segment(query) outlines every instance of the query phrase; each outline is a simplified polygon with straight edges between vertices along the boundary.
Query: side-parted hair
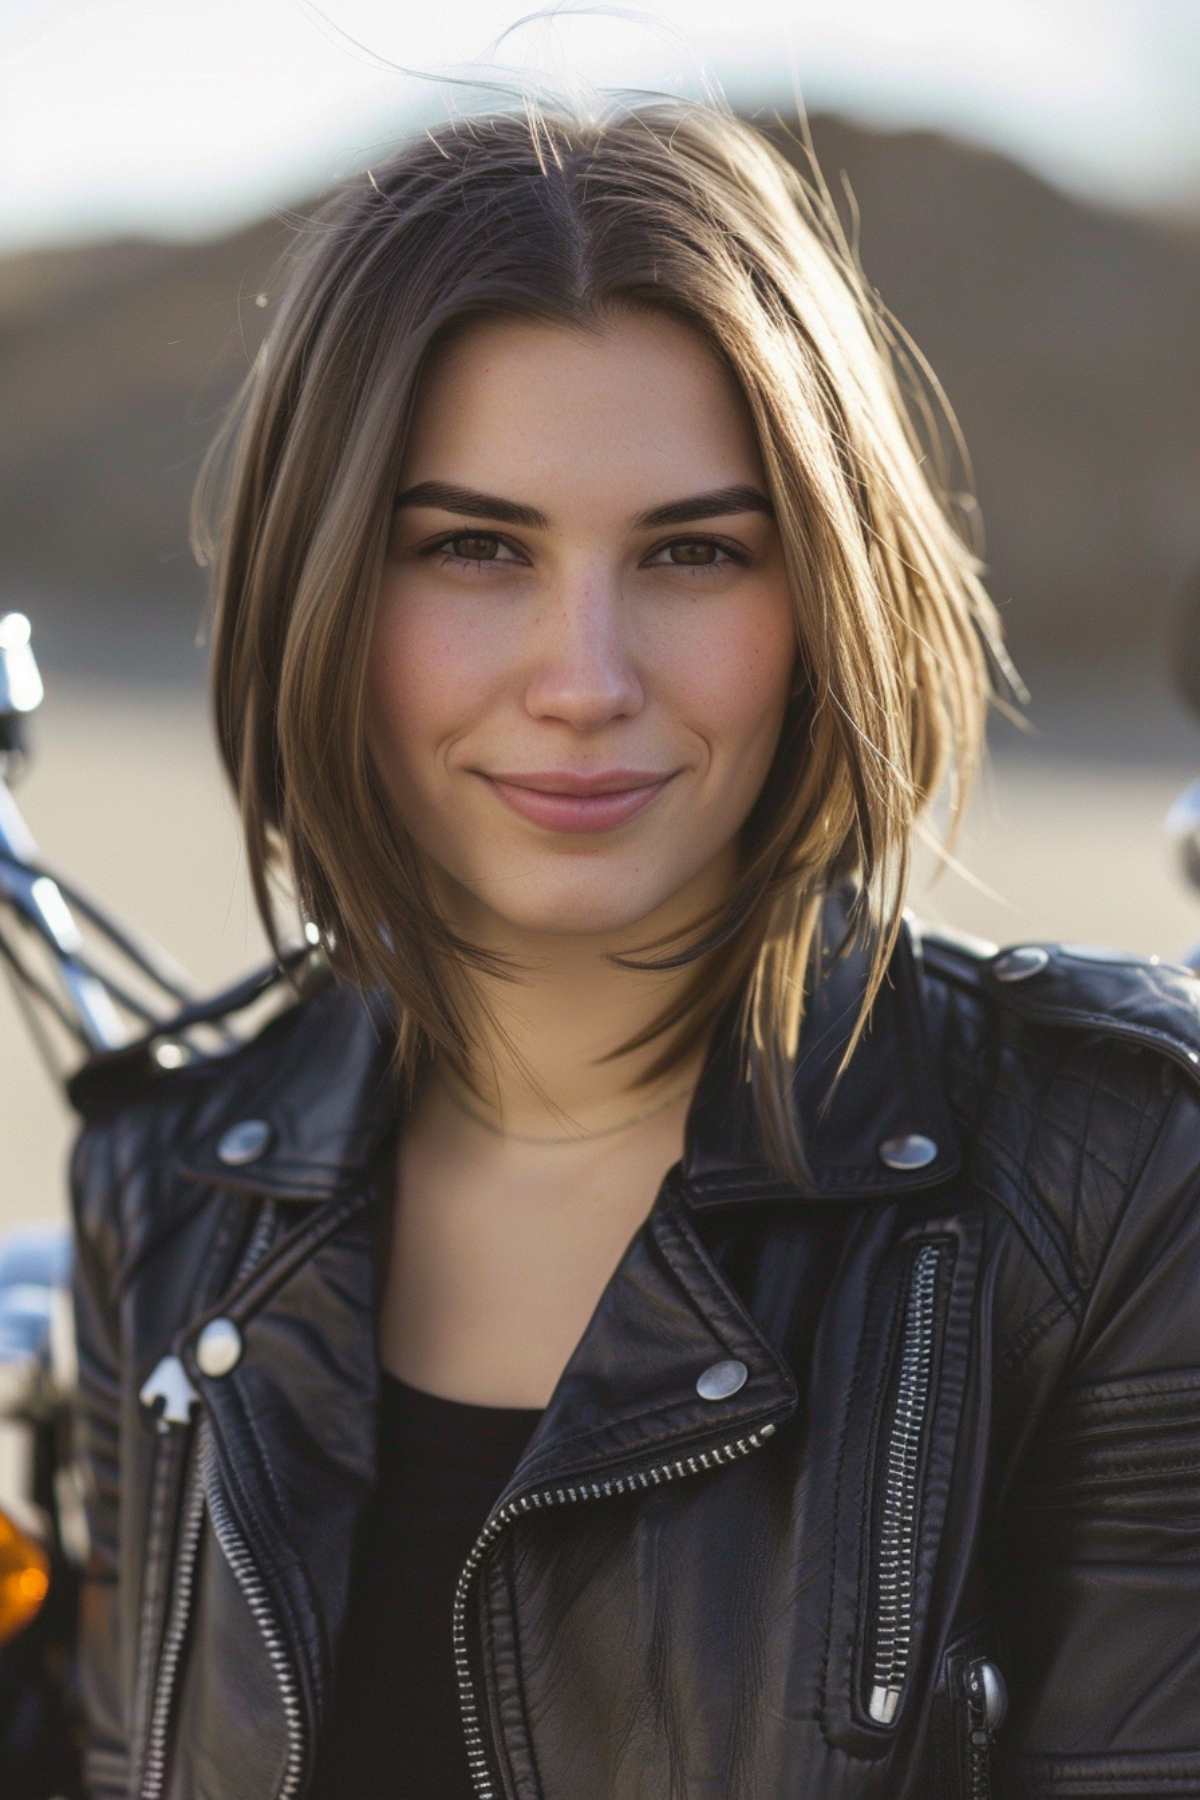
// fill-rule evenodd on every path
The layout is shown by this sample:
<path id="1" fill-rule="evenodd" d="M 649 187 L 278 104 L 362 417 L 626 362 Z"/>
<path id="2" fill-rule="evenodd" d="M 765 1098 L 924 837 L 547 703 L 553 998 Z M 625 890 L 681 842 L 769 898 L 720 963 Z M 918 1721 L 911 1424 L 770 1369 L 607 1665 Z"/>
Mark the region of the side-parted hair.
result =
<path id="1" fill-rule="evenodd" d="M 769 1161 L 800 1180 L 808 1165 L 790 1093 L 802 1017 L 825 958 L 819 915 L 825 892 L 849 881 L 855 893 L 844 943 L 870 945 L 869 982 L 835 1085 L 863 1032 L 901 927 L 913 838 L 924 833 L 923 811 L 951 772 L 948 855 L 983 753 L 989 703 L 1021 722 L 1004 698 L 1028 699 L 1004 650 L 998 614 L 983 584 L 974 501 L 948 486 L 936 414 L 902 345 L 908 343 L 970 471 L 954 414 L 925 361 L 867 284 L 806 142 L 812 180 L 762 133 L 723 105 L 656 95 L 578 117 L 571 106 L 530 102 L 415 132 L 382 162 L 343 182 L 296 231 L 273 273 L 271 326 L 204 459 L 192 502 L 192 552 L 211 573 L 213 710 L 221 755 L 238 799 L 255 901 L 276 955 L 285 954 L 275 894 L 285 892 L 338 978 L 391 996 L 397 1028 L 392 1069 L 411 1097 L 421 1061 L 441 1052 L 469 1084 L 482 1002 L 470 970 L 513 981 L 518 964 L 460 938 L 437 909 L 411 839 L 387 802 L 365 729 L 366 664 L 418 379 L 433 350 L 479 319 L 512 318 L 594 332 L 619 308 L 657 308 L 701 331 L 733 373 L 751 410 L 795 608 L 799 672 L 771 769 L 739 836 L 738 883 L 721 906 L 642 950 L 669 949 L 660 959 L 609 954 L 618 968 L 697 968 L 681 996 L 603 1063 L 671 1034 L 632 1092 L 677 1066 L 736 994 L 740 1064 Z"/>

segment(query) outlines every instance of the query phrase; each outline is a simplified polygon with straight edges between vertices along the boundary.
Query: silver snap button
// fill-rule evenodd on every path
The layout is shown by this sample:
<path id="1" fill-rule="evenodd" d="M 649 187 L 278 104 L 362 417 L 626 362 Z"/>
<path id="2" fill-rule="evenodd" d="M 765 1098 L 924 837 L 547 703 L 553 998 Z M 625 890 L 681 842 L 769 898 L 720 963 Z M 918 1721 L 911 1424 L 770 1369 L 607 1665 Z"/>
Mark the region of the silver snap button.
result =
<path id="1" fill-rule="evenodd" d="M 696 1383 L 696 1390 L 701 1397 L 711 1400 L 723 1399 L 737 1392 L 748 1380 L 748 1367 L 739 1359 L 726 1359 L 713 1364 L 700 1375 Z"/>
<path id="2" fill-rule="evenodd" d="M 996 979 L 1007 982 L 1019 981 L 1036 974 L 1045 968 L 1050 960 L 1048 952 L 1043 948 L 1031 945 L 1018 947 L 1004 953 L 992 963 L 992 972 Z"/>
<path id="3" fill-rule="evenodd" d="M 222 1134 L 217 1146 L 217 1155 L 222 1162 L 231 1165 L 238 1165 L 252 1162 L 261 1156 L 268 1147 L 272 1139 L 272 1129 L 267 1121 L 260 1119 L 249 1119 L 241 1121 L 230 1127 Z"/>
<path id="4" fill-rule="evenodd" d="M 938 1145 L 928 1137 L 915 1133 L 894 1137 L 883 1141 L 878 1147 L 879 1158 L 888 1166 L 899 1171 L 924 1167 L 935 1159 L 938 1153 Z"/>
<path id="5" fill-rule="evenodd" d="M 173 1040 L 160 1040 L 154 1045 L 152 1053 L 155 1063 L 166 1071 L 183 1066 L 186 1058 L 183 1046 Z"/>
<path id="6" fill-rule="evenodd" d="M 203 1328 L 196 1342 L 195 1354 L 197 1364 L 205 1375 L 220 1377 L 230 1372 L 239 1362 L 242 1352 L 242 1336 L 233 1320 L 222 1317 L 211 1321 Z"/>

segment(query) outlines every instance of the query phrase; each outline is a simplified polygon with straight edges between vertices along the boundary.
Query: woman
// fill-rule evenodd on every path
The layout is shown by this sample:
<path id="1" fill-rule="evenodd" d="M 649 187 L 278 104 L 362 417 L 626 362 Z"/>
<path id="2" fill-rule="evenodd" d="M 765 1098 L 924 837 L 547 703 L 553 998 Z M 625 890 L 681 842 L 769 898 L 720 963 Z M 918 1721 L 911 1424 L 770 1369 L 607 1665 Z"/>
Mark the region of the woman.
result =
<path id="1" fill-rule="evenodd" d="M 660 100 L 587 120 L 542 107 L 442 126 L 339 190 L 295 247 L 267 337 L 203 475 L 196 541 L 213 568 L 215 716 L 264 923 L 284 956 L 278 887 L 287 877 L 314 953 L 286 1006 L 234 1055 L 163 1072 L 149 1040 L 84 1072 L 73 1180 L 82 1441 L 92 1545 L 81 1620 L 91 1794 L 269 1800 L 346 1794 L 580 1800 L 1200 1794 L 1200 1021 L 1194 977 L 1152 960 L 922 933 L 902 905 L 911 843 L 947 769 L 961 810 L 990 703 L 1012 684 L 993 607 L 907 410 L 887 328 L 827 203 L 758 132 L 717 108 Z"/>

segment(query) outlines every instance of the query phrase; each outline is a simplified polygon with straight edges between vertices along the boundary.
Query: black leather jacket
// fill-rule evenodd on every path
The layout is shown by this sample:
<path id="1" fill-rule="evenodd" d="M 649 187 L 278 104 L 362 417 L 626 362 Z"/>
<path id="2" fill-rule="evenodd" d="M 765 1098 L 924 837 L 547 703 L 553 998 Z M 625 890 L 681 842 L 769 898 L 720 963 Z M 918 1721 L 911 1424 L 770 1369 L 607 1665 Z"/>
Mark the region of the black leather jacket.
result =
<path id="1" fill-rule="evenodd" d="M 464 1749 L 480 1800 L 1032 1800 L 1200 1795 L 1200 981 L 1183 967 L 1054 944 L 1004 950 L 921 927 L 910 915 L 867 1035 L 825 1120 L 815 1112 L 856 1012 L 863 958 L 830 964 L 808 1018 L 795 1097 L 810 1144 L 811 1184 L 784 1183 L 764 1168 L 724 1032 L 717 1036 L 688 1117 L 686 1147 L 616 1268 L 529 1444 L 463 1567 L 452 1618 L 404 1621 L 457 1667 Z M 330 981 L 284 1011 L 232 1056 L 162 1074 L 146 1046 L 87 1071 L 76 1096 L 90 1114 L 72 1162 L 81 1433 L 92 1544 L 81 1619 L 89 1793 L 107 1800 L 297 1800 L 306 1793 L 330 1699 L 355 1531 L 374 1473 L 380 1189 L 369 1177 L 396 1124 L 379 1006 Z"/>

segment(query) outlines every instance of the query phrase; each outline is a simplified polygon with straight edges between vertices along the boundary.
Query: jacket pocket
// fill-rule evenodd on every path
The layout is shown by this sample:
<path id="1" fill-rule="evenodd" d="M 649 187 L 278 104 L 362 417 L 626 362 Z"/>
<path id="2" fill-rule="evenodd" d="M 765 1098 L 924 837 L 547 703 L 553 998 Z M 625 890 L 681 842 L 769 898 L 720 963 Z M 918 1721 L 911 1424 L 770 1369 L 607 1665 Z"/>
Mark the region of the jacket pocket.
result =
<path id="1" fill-rule="evenodd" d="M 916 1705 L 938 1673 L 930 1664 L 934 1646 L 945 1642 L 970 1559 L 973 1516 L 982 1483 L 989 1411 L 976 1344 L 980 1220 L 965 1212 L 924 1221 L 887 1248 L 877 1267 L 859 1319 L 856 1362 L 837 1417 L 840 1448 L 833 1498 L 833 1561 L 825 1724 L 828 1739 L 859 1757 L 886 1757 L 922 1706 Z"/>
<path id="2" fill-rule="evenodd" d="M 934 1388 L 939 1278 L 944 1264 L 953 1260 L 954 1246 L 949 1241 L 919 1242 L 911 1252 L 900 1283 L 896 1316 L 896 1339 L 872 1456 L 873 1486 L 867 1579 L 865 1696 L 868 1716 L 877 1723 L 891 1724 L 908 1681 L 912 1656 L 919 1513 L 923 1486 L 922 1478 Z"/>

